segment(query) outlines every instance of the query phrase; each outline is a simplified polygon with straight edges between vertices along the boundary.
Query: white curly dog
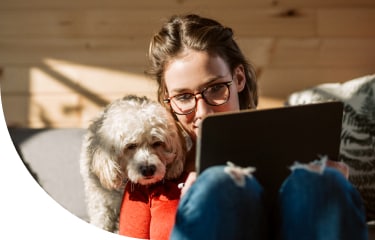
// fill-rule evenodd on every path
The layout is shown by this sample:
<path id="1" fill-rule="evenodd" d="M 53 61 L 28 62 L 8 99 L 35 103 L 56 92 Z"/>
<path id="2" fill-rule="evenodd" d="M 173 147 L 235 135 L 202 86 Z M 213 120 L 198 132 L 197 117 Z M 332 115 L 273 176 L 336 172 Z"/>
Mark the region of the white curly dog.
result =
<path id="1" fill-rule="evenodd" d="M 83 140 L 80 163 L 80 170 L 84 182 L 87 206 L 90 223 L 98 227 L 111 232 L 117 232 L 119 213 L 124 188 L 127 181 L 145 185 L 155 183 L 164 179 L 173 179 L 179 177 L 183 170 L 186 149 L 183 138 L 171 114 L 160 104 L 145 97 L 125 96 L 124 98 L 116 100 L 107 106 L 101 114 L 91 123 Z"/>

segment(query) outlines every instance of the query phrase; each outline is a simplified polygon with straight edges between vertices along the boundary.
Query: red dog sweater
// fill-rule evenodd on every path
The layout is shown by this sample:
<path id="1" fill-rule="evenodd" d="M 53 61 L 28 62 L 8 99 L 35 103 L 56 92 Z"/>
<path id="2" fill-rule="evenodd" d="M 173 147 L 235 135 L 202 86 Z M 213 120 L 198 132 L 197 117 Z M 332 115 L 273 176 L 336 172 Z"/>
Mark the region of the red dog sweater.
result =
<path id="1" fill-rule="evenodd" d="M 166 180 L 147 186 L 137 184 L 133 184 L 129 182 L 126 186 L 120 210 L 119 227 L 119 234 L 122 235 L 135 238 L 163 240 L 164 239 L 169 239 L 175 220 L 176 213 L 180 197 L 180 190 L 178 184 L 186 181 L 187 174 L 183 173 L 179 179 L 171 180 Z"/>

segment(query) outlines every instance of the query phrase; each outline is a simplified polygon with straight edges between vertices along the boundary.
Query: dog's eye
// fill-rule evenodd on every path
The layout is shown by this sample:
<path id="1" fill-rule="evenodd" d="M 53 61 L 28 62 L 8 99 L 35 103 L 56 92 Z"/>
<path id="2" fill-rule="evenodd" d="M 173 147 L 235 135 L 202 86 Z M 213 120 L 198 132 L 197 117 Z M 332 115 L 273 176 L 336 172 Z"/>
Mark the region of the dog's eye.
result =
<path id="1" fill-rule="evenodd" d="M 157 141 L 153 143 L 152 146 L 154 148 L 160 147 L 161 146 L 165 144 L 161 141 Z"/>
<path id="2" fill-rule="evenodd" d="M 126 149 L 129 150 L 133 150 L 137 148 L 137 144 L 133 143 L 131 144 L 126 145 Z"/>

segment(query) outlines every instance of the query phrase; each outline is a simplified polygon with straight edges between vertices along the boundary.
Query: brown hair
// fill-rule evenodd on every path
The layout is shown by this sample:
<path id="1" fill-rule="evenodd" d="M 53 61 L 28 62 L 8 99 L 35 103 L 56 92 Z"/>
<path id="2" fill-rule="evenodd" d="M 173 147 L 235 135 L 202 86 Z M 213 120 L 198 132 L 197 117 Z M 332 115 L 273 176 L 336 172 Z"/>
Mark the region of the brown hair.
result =
<path id="1" fill-rule="evenodd" d="M 167 92 L 164 81 L 164 73 L 167 63 L 186 49 L 190 49 L 198 51 L 206 51 L 210 54 L 220 56 L 228 65 L 232 73 L 241 64 L 244 68 L 246 79 L 246 84 L 244 90 L 239 93 L 240 109 L 256 108 L 258 101 L 257 85 L 254 68 L 248 63 L 239 47 L 233 38 L 233 32 L 231 28 L 225 27 L 215 20 L 202 17 L 192 14 L 188 15 L 174 15 L 163 25 L 159 32 L 152 37 L 149 48 L 149 56 L 150 66 L 146 73 L 158 81 L 158 99 L 161 104 Z"/>

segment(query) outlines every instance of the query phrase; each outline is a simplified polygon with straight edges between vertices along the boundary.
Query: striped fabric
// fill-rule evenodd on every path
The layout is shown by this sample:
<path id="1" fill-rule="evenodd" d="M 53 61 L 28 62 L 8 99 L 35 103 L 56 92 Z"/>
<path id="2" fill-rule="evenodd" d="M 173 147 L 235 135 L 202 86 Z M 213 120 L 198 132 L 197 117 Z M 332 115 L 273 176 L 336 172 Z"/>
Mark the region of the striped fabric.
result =
<path id="1" fill-rule="evenodd" d="M 340 160 L 346 163 L 350 168 L 350 174 L 349 179 L 360 192 L 365 204 L 368 218 L 375 219 L 375 75 L 369 75 L 348 81 L 344 83 L 331 83 L 319 85 L 312 88 L 291 94 L 287 101 L 287 105 L 293 105 L 304 104 L 335 100 L 342 101 L 344 105 L 343 121 L 341 137 Z"/>

